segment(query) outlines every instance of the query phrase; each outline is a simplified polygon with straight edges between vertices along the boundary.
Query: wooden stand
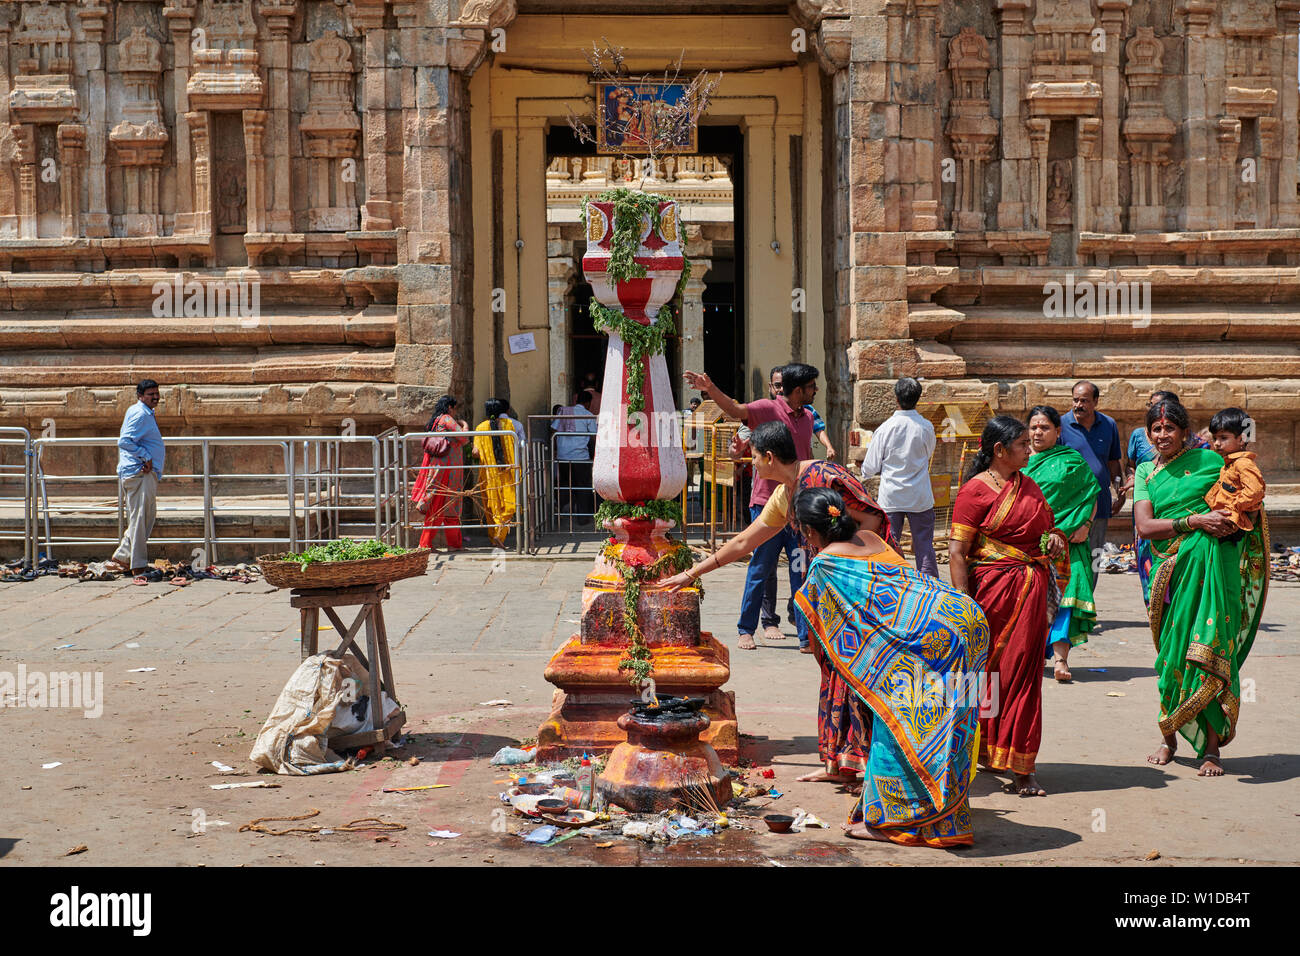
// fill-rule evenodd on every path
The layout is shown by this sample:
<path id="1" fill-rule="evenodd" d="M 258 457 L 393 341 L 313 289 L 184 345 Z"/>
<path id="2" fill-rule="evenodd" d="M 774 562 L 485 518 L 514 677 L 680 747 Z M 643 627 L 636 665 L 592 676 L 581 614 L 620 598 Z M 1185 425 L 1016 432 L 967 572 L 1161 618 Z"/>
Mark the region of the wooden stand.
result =
<path id="1" fill-rule="evenodd" d="M 291 606 L 301 610 L 301 652 L 303 660 L 318 653 L 319 612 L 323 611 L 341 636 L 340 644 L 328 655 L 340 659 L 350 650 L 369 674 L 369 697 L 372 727 L 378 729 L 329 738 L 333 750 L 345 750 L 367 745 L 377 745 L 391 740 L 405 723 L 406 716 L 401 706 L 386 722 L 383 717 L 383 693 L 398 702 L 393 679 L 381 602 L 389 596 L 389 583 L 337 588 L 304 588 L 291 590 Z M 362 605 L 351 627 L 346 627 L 333 608 Z M 355 639 L 364 623 L 367 647 L 364 655 L 356 645 Z"/>

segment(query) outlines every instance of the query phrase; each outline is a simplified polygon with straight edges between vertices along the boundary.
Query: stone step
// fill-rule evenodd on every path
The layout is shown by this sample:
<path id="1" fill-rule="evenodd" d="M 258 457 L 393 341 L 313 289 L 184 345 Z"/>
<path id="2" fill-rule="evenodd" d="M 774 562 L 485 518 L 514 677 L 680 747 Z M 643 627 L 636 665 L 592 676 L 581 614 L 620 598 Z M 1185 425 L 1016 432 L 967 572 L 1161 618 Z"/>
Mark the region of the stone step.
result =
<path id="1" fill-rule="evenodd" d="M 100 350 L 142 347 L 199 347 L 289 345 L 346 345 L 374 347 L 393 347 L 396 336 L 396 307 L 389 305 L 347 310 L 262 307 L 258 315 L 243 318 L 235 310 L 227 317 L 155 317 L 150 311 L 112 310 L 65 312 L 40 311 L 0 312 L 0 352 L 19 349 Z"/>
<path id="2" fill-rule="evenodd" d="M 1023 378 L 1028 377 L 1095 378 L 1099 382 L 1120 377 L 1251 379 L 1294 379 L 1300 377 L 1300 344 L 1253 343 L 1248 347 L 1231 343 L 1188 342 L 1179 344 L 1137 343 L 1105 347 L 1083 341 L 1044 342 L 1045 335 L 1033 335 L 1034 344 L 987 343 L 966 340 L 953 342 L 953 349 L 965 362 L 969 376 Z"/>
<path id="3" fill-rule="evenodd" d="M 0 375 L 8 386 L 103 386 L 131 384 L 147 377 L 171 383 L 229 385 L 252 384 L 314 383 L 326 378 L 338 381 L 390 382 L 394 381 L 394 353 L 391 349 L 320 346 L 314 347 L 287 346 L 278 348 L 170 349 L 157 348 L 88 350 L 84 349 L 0 351 Z"/>
<path id="4" fill-rule="evenodd" d="M 1150 316 L 1132 311 L 1103 318 L 1052 314 L 1047 307 L 1047 296 L 1039 295 L 1029 302 L 959 307 L 946 309 L 926 303 L 912 304 L 910 317 L 916 336 L 941 335 L 951 330 L 953 342 L 1017 341 L 1116 342 L 1147 344 L 1238 342 L 1238 349 L 1252 350 L 1256 343 L 1295 343 L 1295 328 L 1300 321 L 1300 303 L 1234 306 L 1193 304 L 1170 304 L 1164 297 L 1151 304 Z"/>

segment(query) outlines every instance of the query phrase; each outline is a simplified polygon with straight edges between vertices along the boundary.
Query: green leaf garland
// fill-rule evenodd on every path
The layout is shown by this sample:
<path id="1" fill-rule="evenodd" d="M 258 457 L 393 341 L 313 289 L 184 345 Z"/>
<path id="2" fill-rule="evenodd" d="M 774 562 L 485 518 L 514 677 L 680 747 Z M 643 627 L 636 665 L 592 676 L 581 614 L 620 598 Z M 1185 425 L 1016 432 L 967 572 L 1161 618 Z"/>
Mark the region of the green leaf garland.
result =
<path id="1" fill-rule="evenodd" d="M 630 641 L 628 655 L 618 663 L 618 671 L 630 671 L 629 683 L 634 687 L 639 687 L 653 671 L 653 660 L 639 623 L 638 608 L 642 583 L 684 571 L 693 564 L 690 548 L 681 543 L 649 565 L 630 565 L 623 561 L 616 549 L 616 545 L 606 545 L 602 552 L 603 557 L 613 565 L 622 578 L 624 601 L 623 624 Z"/>

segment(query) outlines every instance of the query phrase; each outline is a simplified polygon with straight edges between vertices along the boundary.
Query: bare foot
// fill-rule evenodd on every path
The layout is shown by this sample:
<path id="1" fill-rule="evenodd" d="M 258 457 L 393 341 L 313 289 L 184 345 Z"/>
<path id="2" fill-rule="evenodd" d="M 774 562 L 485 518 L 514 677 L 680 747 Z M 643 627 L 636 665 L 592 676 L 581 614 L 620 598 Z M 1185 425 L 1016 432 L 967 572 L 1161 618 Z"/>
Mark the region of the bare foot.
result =
<path id="1" fill-rule="evenodd" d="M 812 654 L 814 653 L 810 644 L 809 646 L 800 647 L 799 652 L 803 654 Z"/>
<path id="2" fill-rule="evenodd" d="M 820 770 L 797 777 L 796 780 L 800 782 L 817 782 L 848 783 L 852 782 L 855 778 L 849 777 L 836 772 L 824 770 Z"/>
<path id="3" fill-rule="evenodd" d="M 882 842 L 891 842 L 881 832 L 866 825 L 862 822 L 858 822 L 844 828 L 846 836 L 853 839 L 866 840 L 870 840 Z"/>
<path id="4" fill-rule="evenodd" d="M 1166 742 L 1160 745 L 1155 752 L 1148 756 L 1147 761 L 1156 765 L 1165 765 L 1171 763 L 1177 747 Z"/>
<path id="5" fill-rule="evenodd" d="M 780 628 L 774 625 L 769 625 L 764 628 L 764 638 L 767 640 L 777 641 L 785 639 L 785 635 L 781 632 Z"/>
<path id="6" fill-rule="evenodd" d="M 1204 760 L 1198 772 L 1198 776 L 1215 777 L 1224 775 L 1224 771 L 1220 761 L 1219 753 L 1207 753 Z"/>
<path id="7" fill-rule="evenodd" d="M 751 650 L 756 649 L 757 645 L 752 634 L 740 633 L 738 636 L 738 649 Z"/>
<path id="8" fill-rule="evenodd" d="M 1014 774 L 1014 783 L 1008 785 L 1004 788 L 1007 792 L 1017 793 L 1021 796 L 1046 796 L 1047 792 L 1039 786 L 1035 774 Z"/>
<path id="9" fill-rule="evenodd" d="M 1054 677 L 1057 682 L 1066 683 L 1072 682 L 1072 675 L 1068 667 L 1067 661 L 1059 657 L 1055 659 L 1054 668 Z"/>

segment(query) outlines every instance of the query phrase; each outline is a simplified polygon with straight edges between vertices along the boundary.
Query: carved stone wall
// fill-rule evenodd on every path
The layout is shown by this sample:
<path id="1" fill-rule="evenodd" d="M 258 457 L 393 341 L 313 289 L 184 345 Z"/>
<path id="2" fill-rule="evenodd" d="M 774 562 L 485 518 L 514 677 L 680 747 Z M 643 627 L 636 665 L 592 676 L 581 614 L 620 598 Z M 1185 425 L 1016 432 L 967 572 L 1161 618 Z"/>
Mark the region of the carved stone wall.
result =
<path id="1" fill-rule="evenodd" d="M 1042 401 L 1065 409 L 1074 380 L 1090 377 L 1102 388 L 1102 408 L 1129 426 L 1137 424 L 1152 388 L 1167 387 L 1181 393 L 1199 427 L 1226 404 L 1244 406 L 1271 438 L 1258 447 L 1265 467 L 1287 487 L 1300 478 L 1300 221 L 1298 214 L 1297 43 L 1300 3 L 1295 0 L 909 0 L 859 4 L 850 18 L 850 162 L 851 307 L 857 317 L 850 345 L 858 425 L 871 427 L 892 411 L 891 379 L 903 373 L 927 377 L 926 400 L 977 399 L 1015 415 Z"/>

